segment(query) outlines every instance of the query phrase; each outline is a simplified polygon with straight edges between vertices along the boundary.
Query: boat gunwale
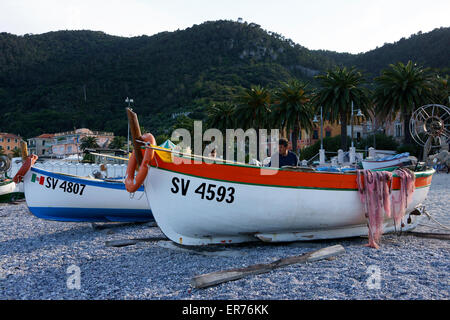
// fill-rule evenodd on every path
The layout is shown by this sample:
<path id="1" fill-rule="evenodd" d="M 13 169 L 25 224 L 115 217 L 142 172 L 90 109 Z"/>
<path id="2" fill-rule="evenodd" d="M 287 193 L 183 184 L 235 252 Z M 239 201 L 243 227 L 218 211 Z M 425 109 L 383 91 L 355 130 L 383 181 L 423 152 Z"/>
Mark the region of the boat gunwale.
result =
<path id="1" fill-rule="evenodd" d="M 160 167 L 156 161 L 157 164 L 155 165 L 151 163 L 147 166 L 170 172 L 189 176 L 201 179 L 231 183 L 244 185 L 248 185 L 268 187 L 282 188 L 299 189 L 322 190 L 343 191 L 357 191 L 359 188 L 329 188 L 323 187 L 301 186 L 276 185 L 272 184 L 264 184 L 245 182 L 240 181 L 226 180 L 217 178 L 207 177 L 186 172 L 173 170 L 168 168 Z M 277 168 L 270 168 L 272 169 L 279 170 L 285 172 L 302 173 L 335 174 L 340 174 L 348 176 L 353 174 L 356 179 L 356 172 L 326 172 L 320 171 L 306 172 L 286 170 L 281 169 Z M 428 177 L 436 172 L 433 168 L 425 171 L 415 172 L 414 171 L 416 178 L 424 177 Z M 253 166 L 249 165 L 243 166 L 240 165 L 238 166 L 245 167 L 256 169 L 261 169 L 261 167 Z M 428 187 L 432 184 L 431 183 L 423 186 L 414 187 L 417 189 Z M 219 165 L 229 165 L 234 166 L 231 164 L 221 164 L 213 163 Z M 399 177 L 394 174 L 393 177 Z M 392 190 L 400 190 L 396 188 Z"/>
<path id="2" fill-rule="evenodd" d="M 67 181 L 72 182 L 80 183 L 80 181 L 87 185 L 104 188 L 121 189 L 119 190 L 126 189 L 125 184 L 121 181 L 115 181 L 107 180 L 107 181 L 99 179 L 87 177 L 82 177 L 68 174 L 64 173 L 47 171 L 41 168 L 31 167 L 29 172 L 35 172 L 54 178 L 62 178 L 59 176 L 63 176 Z M 144 187 L 142 186 L 136 191 L 144 191 Z"/>

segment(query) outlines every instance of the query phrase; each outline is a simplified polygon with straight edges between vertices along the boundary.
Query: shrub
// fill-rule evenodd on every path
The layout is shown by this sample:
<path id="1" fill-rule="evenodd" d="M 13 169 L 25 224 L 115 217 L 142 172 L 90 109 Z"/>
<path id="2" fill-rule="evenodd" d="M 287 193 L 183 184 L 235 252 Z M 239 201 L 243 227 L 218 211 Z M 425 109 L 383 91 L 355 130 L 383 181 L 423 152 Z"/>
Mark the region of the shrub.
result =
<path id="1" fill-rule="evenodd" d="M 375 136 L 375 143 L 376 149 L 383 150 L 396 150 L 399 146 L 398 142 L 392 136 L 388 136 L 383 133 L 377 133 Z M 373 135 L 369 135 L 369 136 L 355 143 L 356 148 L 359 149 L 364 149 L 375 146 L 374 145 L 373 140 Z"/>
<path id="2" fill-rule="evenodd" d="M 327 152 L 336 152 L 340 149 L 341 141 L 340 135 L 337 136 L 324 138 L 323 140 L 323 144 L 324 148 Z M 320 140 L 314 144 L 305 148 L 301 149 L 299 159 L 302 160 L 308 160 L 315 156 L 315 155 L 319 153 L 320 147 Z"/>
<path id="3" fill-rule="evenodd" d="M 409 152 L 410 155 L 419 158 L 422 151 L 420 147 L 414 144 L 402 144 L 404 145 L 400 145 L 396 150 L 398 154 L 399 153 Z"/>

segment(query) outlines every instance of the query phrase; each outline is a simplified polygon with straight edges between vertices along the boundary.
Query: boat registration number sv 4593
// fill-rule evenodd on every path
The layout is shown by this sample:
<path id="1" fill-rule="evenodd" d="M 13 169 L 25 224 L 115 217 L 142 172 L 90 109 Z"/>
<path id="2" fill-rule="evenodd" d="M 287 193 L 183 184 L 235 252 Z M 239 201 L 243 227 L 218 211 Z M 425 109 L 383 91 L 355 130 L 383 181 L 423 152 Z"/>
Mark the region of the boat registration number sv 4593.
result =
<path id="1" fill-rule="evenodd" d="M 86 186 L 87 185 L 73 182 L 63 181 L 59 184 L 59 179 L 56 179 L 51 177 L 47 177 L 45 187 L 48 188 L 55 190 L 57 187 L 63 190 L 64 192 L 76 194 L 81 196 L 83 193 Z"/>
<path id="2" fill-rule="evenodd" d="M 199 195 L 201 199 L 211 200 L 209 201 L 215 200 L 218 202 L 223 202 L 230 203 L 234 202 L 235 188 L 222 186 L 214 184 L 201 183 L 199 186 L 192 187 L 194 193 Z M 186 196 L 188 194 L 191 182 L 192 180 L 175 177 L 172 180 L 172 185 L 171 192 L 175 194 L 181 193 L 182 196 Z"/>

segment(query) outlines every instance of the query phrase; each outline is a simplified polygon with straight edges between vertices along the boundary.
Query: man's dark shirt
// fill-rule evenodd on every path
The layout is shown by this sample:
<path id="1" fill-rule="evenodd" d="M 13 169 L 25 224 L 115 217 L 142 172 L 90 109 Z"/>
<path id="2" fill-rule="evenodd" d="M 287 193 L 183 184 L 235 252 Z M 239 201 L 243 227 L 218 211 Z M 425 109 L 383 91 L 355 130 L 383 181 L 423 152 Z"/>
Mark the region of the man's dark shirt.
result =
<path id="1" fill-rule="evenodd" d="M 278 167 L 280 168 L 284 166 L 298 166 L 299 159 L 298 158 L 296 154 L 291 151 L 288 151 L 288 153 L 285 157 L 281 155 L 277 152 L 272 155 L 270 163 L 267 165 L 270 166 L 271 168 L 274 157 L 278 156 L 279 160 L 279 165 Z M 276 164 L 272 165 L 275 166 L 275 165 Z"/>

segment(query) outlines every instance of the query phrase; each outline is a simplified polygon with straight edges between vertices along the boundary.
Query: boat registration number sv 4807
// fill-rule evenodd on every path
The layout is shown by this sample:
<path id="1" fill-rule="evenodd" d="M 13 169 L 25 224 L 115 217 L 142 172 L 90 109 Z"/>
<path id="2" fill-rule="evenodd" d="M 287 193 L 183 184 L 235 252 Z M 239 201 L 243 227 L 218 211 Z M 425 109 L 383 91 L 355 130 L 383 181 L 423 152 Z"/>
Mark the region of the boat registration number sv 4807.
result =
<path id="1" fill-rule="evenodd" d="M 51 177 L 47 177 L 45 186 L 46 188 L 50 188 L 54 190 L 58 187 L 64 191 L 64 192 L 76 194 L 81 196 L 83 193 L 86 186 L 87 185 L 73 182 L 63 181 L 59 184 L 59 179 L 56 179 Z"/>
<path id="2" fill-rule="evenodd" d="M 215 200 L 218 202 L 223 202 L 230 203 L 234 202 L 235 188 L 222 186 L 214 184 L 201 183 L 200 185 L 192 188 L 194 193 L 199 195 L 201 199 L 211 200 L 209 201 Z M 175 194 L 181 193 L 182 196 L 186 196 L 188 194 L 191 181 L 192 180 L 175 177 L 172 180 L 172 185 L 171 192 Z"/>

